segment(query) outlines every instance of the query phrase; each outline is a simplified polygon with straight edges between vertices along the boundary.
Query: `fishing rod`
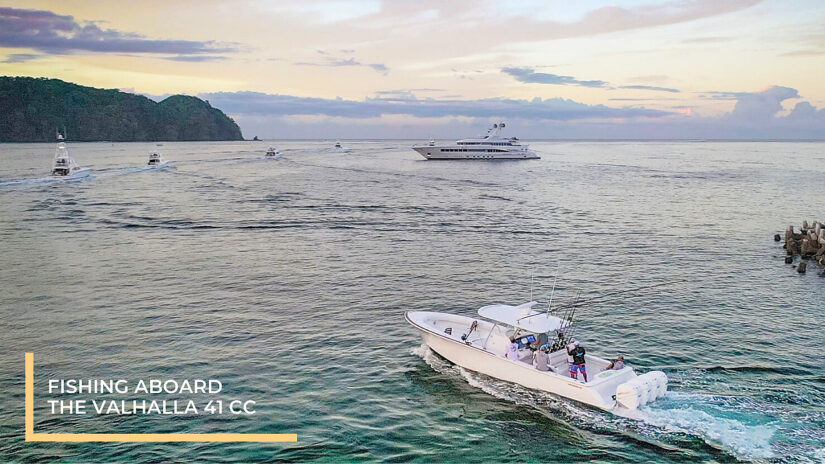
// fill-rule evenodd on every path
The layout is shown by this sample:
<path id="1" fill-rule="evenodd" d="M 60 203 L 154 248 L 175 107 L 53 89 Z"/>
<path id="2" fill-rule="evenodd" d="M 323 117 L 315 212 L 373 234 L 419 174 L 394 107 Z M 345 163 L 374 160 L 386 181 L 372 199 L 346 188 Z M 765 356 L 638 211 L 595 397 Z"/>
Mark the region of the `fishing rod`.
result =
<path id="1" fill-rule="evenodd" d="M 568 322 L 564 329 L 562 341 L 563 341 L 562 346 L 567 346 L 573 338 L 572 335 L 575 332 L 576 326 L 574 322 L 575 317 L 578 306 L 573 305 L 571 309 Z M 579 301 L 581 292 L 579 291 L 577 294 L 575 301 Z"/>
<path id="2" fill-rule="evenodd" d="M 558 335 L 558 339 L 554 342 L 552 351 L 556 351 L 566 345 L 565 338 L 565 331 L 571 326 L 575 312 L 576 307 L 572 305 L 566 305 L 567 307 L 566 311 L 561 316 L 562 323 L 557 331 Z M 579 291 L 576 296 L 574 302 L 578 300 L 581 292 Z"/>
<path id="3" fill-rule="evenodd" d="M 550 314 L 552 311 L 552 303 L 555 290 L 559 271 L 560 269 L 560 264 L 559 262 L 556 272 L 554 276 L 554 280 L 550 296 L 548 300 L 548 305 L 547 314 Z"/>
<path id="4" fill-rule="evenodd" d="M 565 305 L 561 305 L 555 309 L 562 309 L 594 303 L 606 298 L 628 293 L 660 287 L 677 283 L 687 282 L 689 280 L 685 279 L 683 280 L 663 282 L 625 290 L 610 292 L 587 299 L 581 300 L 577 299 L 572 303 Z M 529 318 L 544 313 L 538 313 L 525 316 L 518 320 Z"/>

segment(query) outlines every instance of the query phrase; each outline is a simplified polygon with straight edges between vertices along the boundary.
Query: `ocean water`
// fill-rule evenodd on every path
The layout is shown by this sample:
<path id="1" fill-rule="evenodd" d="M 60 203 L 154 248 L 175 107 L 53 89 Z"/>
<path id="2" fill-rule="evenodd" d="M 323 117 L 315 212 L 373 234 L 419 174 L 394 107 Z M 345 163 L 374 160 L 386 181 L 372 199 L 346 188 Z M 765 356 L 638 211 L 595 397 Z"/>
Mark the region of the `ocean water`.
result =
<path id="1" fill-rule="evenodd" d="M 4 144 L 0 152 L 0 462 L 399 462 L 736 462 L 825 462 L 825 281 L 815 264 L 802 276 L 783 262 L 783 251 L 772 235 L 805 219 L 825 220 L 825 143 L 609 142 L 533 142 L 542 160 L 518 162 L 428 162 L 409 149 L 412 141 L 346 141 L 347 151 L 332 151 L 330 142 L 277 142 L 284 156 L 276 161 L 261 159 L 268 143 L 68 143 L 72 155 L 95 175 L 73 182 L 49 181 L 52 144 Z M 660 283 L 666 287 L 609 298 L 579 311 L 577 336 L 592 353 L 608 357 L 621 353 L 639 371 L 663 369 L 671 379 L 669 396 L 628 419 L 462 370 L 427 350 L 402 315 L 409 309 L 474 314 L 477 307 L 496 302 L 515 304 L 547 296 L 558 270 L 557 301 Z M 194 443 L 150 444 L 108 443 L 27 443 L 23 441 L 23 352 L 35 352 L 35 390 L 44 391 L 48 378 L 220 378 L 227 396 L 257 400 L 255 416 L 51 416 L 44 403 L 36 403 L 35 428 L 37 432 L 221 432 L 298 433 L 297 444 Z M 173 163 L 168 169 L 143 170 L 148 151 L 158 149 Z"/>

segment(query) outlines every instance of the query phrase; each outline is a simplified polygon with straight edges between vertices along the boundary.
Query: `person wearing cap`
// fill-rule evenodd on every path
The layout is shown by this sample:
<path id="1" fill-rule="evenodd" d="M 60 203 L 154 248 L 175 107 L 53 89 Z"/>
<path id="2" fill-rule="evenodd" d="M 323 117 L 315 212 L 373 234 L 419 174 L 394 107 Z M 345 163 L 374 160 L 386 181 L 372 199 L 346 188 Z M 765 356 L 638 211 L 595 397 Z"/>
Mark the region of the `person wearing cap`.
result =
<path id="1" fill-rule="evenodd" d="M 533 359 L 533 363 L 537 370 L 547 372 L 552 370 L 550 364 L 549 351 L 549 347 L 545 344 L 540 347 L 539 350 L 534 353 Z"/>
<path id="2" fill-rule="evenodd" d="M 583 346 L 580 345 L 578 341 L 572 341 L 573 349 L 571 350 L 568 344 L 568 354 L 572 359 L 570 366 L 570 374 L 572 379 L 578 379 L 578 374 L 580 371 L 585 382 L 587 382 L 586 363 L 585 356 L 586 352 Z"/>
<path id="3" fill-rule="evenodd" d="M 620 370 L 624 368 L 624 359 L 622 355 L 619 355 L 615 360 L 611 361 L 611 363 L 604 369 L 607 370 Z"/>

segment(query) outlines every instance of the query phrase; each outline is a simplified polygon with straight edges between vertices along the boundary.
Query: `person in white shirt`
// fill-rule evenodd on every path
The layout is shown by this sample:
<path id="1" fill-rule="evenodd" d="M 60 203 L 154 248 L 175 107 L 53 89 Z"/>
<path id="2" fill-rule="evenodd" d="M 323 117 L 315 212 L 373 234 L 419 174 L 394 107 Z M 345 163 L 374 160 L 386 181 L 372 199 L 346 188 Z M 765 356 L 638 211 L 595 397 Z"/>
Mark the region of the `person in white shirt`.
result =
<path id="1" fill-rule="evenodd" d="M 549 347 L 546 345 L 542 345 L 539 350 L 535 352 L 534 356 L 533 363 L 537 370 L 547 372 L 553 370 L 550 364 L 549 351 Z"/>
<path id="2" fill-rule="evenodd" d="M 624 359 L 622 355 L 619 355 L 617 359 L 613 361 L 607 366 L 605 370 L 620 370 L 624 368 Z"/>
<path id="3" fill-rule="evenodd" d="M 519 361 L 518 348 L 518 343 L 513 339 L 511 339 L 511 343 L 508 345 L 506 353 L 505 352 L 505 357 L 511 360 Z"/>

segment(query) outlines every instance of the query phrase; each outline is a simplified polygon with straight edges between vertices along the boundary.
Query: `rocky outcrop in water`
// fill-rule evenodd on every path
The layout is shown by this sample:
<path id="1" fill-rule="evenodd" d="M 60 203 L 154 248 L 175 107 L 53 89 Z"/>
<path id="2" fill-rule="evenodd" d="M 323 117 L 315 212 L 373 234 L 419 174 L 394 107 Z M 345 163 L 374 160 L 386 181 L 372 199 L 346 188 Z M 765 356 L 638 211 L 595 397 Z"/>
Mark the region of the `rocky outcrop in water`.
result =
<path id="1" fill-rule="evenodd" d="M 804 260 L 812 260 L 825 267 L 825 227 L 821 221 L 815 221 L 811 227 L 806 219 L 803 223 L 800 232 L 796 233 L 792 224 L 785 230 L 783 247 L 786 251 L 787 256 L 785 262 L 789 264 L 793 263 L 794 257 L 798 256 Z M 800 273 L 806 273 L 807 263 L 802 262 L 797 269 Z M 778 233 L 775 239 L 779 238 Z"/>

